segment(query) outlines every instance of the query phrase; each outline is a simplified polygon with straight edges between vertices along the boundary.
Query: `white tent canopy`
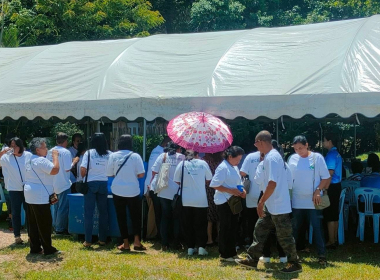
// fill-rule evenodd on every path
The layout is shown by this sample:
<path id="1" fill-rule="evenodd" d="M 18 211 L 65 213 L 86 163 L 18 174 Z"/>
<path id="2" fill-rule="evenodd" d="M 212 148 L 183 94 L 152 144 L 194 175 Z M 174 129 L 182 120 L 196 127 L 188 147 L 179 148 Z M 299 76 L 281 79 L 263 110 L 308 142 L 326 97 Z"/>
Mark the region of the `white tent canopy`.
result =
<path id="1" fill-rule="evenodd" d="M 240 116 L 250 119 L 265 116 L 274 119 L 284 115 L 299 118 L 307 114 L 321 118 L 332 112 L 346 118 L 358 112 L 368 117 L 377 116 L 380 112 L 380 15 L 369 18 L 280 28 L 259 28 L 251 30 L 205 33 L 165 35 L 158 35 L 142 38 L 108 41 L 72 42 L 50 46 L 0 49 L 0 119 L 7 117 L 15 119 L 22 117 L 32 119 L 39 117 L 46 119 L 53 116 L 63 119 L 70 117 L 81 119 L 86 116 L 95 119 L 106 117 L 113 120 L 122 117 L 132 120 L 141 117 L 150 120 L 160 117 L 168 119 L 187 111 L 203 111 L 229 119 Z"/>

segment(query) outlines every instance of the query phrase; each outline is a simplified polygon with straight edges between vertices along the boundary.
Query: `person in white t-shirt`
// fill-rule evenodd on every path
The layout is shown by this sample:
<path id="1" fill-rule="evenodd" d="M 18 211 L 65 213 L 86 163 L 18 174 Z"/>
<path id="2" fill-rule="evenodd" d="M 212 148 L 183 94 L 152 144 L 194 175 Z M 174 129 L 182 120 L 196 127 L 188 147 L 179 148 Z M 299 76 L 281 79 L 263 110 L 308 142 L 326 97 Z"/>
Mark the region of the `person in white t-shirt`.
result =
<path id="1" fill-rule="evenodd" d="M 151 153 L 149 158 L 146 178 L 145 181 L 145 186 L 144 193 L 147 197 L 147 201 L 149 208 L 154 207 L 154 220 L 149 217 L 148 218 L 147 233 L 150 227 L 156 227 L 157 231 L 156 239 L 160 239 L 160 234 L 161 212 L 161 206 L 160 201 L 158 197 L 153 188 L 150 187 L 152 179 L 152 168 L 158 157 L 163 153 L 164 153 L 164 149 L 171 140 L 170 137 L 166 136 L 161 143 L 161 144 L 154 148 Z"/>
<path id="2" fill-rule="evenodd" d="M 279 152 L 273 148 L 271 141 L 271 134 L 267 131 L 260 131 L 255 138 L 255 145 L 261 153 L 264 153 L 265 157 L 263 162 L 264 184 L 266 188 L 258 204 L 257 209 L 259 219 L 256 224 L 254 232 L 254 240 L 248 251 L 249 258 L 242 260 L 235 260 L 238 264 L 251 269 L 256 269 L 259 259 L 262 255 L 264 246 L 270 232 L 276 228 L 277 238 L 279 243 L 287 255 L 289 262 L 287 266 L 280 271 L 284 273 L 302 272 L 302 267 L 299 262 L 296 250 L 295 243 L 292 231 L 292 225 L 290 217 L 291 207 L 286 168 L 285 162 Z"/>
<path id="3" fill-rule="evenodd" d="M 106 176 L 114 177 L 111 187 L 118 223 L 122 238 L 124 243 L 118 247 L 119 250 L 124 251 L 130 251 L 130 245 L 128 239 L 129 236 L 127 222 L 127 208 L 128 208 L 133 227 L 134 243 L 134 250 L 139 251 L 147 250 L 141 243 L 140 231 L 142 220 L 140 190 L 138 178 L 144 178 L 145 171 L 142 159 L 140 155 L 132 151 L 133 145 L 132 135 L 126 134 L 121 136 L 118 142 L 118 151 L 109 156 Z"/>
<path id="4" fill-rule="evenodd" d="M 82 177 L 86 182 L 86 177 L 87 175 L 88 191 L 84 196 L 84 216 L 85 238 L 84 247 L 90 247 L 92 244 L 92 235 L 94 220 L 95 203 L 99 213 L 99 245 L 104 246 L 107 240 L 108 220 L 107 195 L 108 193 L 107 185 L 108 179 L 106 173 L 109 157 L 112 153 L 107 150 L 107 142 L 104 133 L 95 133 L 91 139 L 91 149 L 85 152 L 82 160 L 80 172 Z"/>
<path id="5" fill-rule="evenodd" d="M 219 165 L 211 182 L 210 187 L 215 188 L 214 202 L 216 204 L 220 221 L 219 234 L 219 245 L 220 261 L 233 262 L 238 258 L 236 250 L 236 238 L 238 230 L 238 220 L 239 214 L 234 214 L 229 206 L 228 201 L 231 196 L 237 196 L 243 198 L 247 197 L 245 190 L 241 191 L 237 188 L 238 185 L 242 185 L 241 177 L 237 166 L 240 162 L 244 154 L 244 150 L 241 147 L 235 146 L 227 148 L 224 154 L 224 161 Z"/>
<path id="6" fill-rule="evenodd" d="M 258 219 L 257 210 L 257 205 L 260 194 L 260 189 L 259 185 L 255 182 L 254 178 L 256 173 L 257 168 L 260 162 L 260 152 L 256 151 L 247 155 L 245 158 L 241 168 L 240 173 L 242 177 L 247 177 L 250 179 L 251 183 L 249 191 L 246 196 L 246 207 L 243 214 L 246 216 L 246 229 L 245 236 L 247 243 L 245 244 L 252 244 L 252 242 L 254 227 Z"/>
<path id="7" fill-rule="evenodd" d="M 7 189 L 9 193 L 11 203 L 12 223 L 13 231 L 15 239 L 15 244 L 24 244 L 20 234 L 21 228 L 21 216 L 22 206 L 26 213 L 27 209 L 27 206 L 25 202 L 24 192 L 25 174 L 25 162 L 30 159 L 32 153 L 25 151 L 23 143 L 21 139 L 17 137 L 15 137 L 10 140 L 10 147 L 3 150 L 0 154 L 0 163 L 4 171 L 4 179 L 7 183 Z M 13 149 L 13 153 L 9 154 L 7 153 Z"/>
<path id="8" fill-rule="evenodd" d="M 70 152 L 66 148 L 68 144 L 68 135 L 62 132 L 58 132 L 56 138 L 56 145 L 53 149 L 49 150 L 46 158 L 52 162 L 52 150 L 59 150 L 60 172 L 54 177 L 53 182 L 54 191 L 58 197 L 58 202 L 54 206 L 55 226 L 55 233 L 58 235 L 68 235 L 68 224 L 69 204 L 68 195 L 71 191 L 70 171 L 72 167 L 72 157 Z"/>
<path id="9" fill-rule="evenodd" d="M 160 228 L 162 248 L 163 251 L 167 250 L 169 246 L 169 237 L 171 234 L 168 232 L 171 231 L 173 236 L 173 245 L 172 245 L 174 249 L 180 249 L 179 234 L 180 230 L 179 215 L 173 215 L 172 207 L 172 203 L 174 196 L 177 192 L 178 186 L 173 180 L 175 171 L 177 166 L 186 158 L 181 152 L 181 147 L 173 142 L 169 142 L 167 148 L 167 152 L 160 155 L 152 167 L 152 177 L 151 186 L 154 185 L 153 183 L 158 176 L 162 163 L 165 162 L 170 164 L 169 174 L 169 178 L 168 187 L 158 192 L 158 196 L 160 201 L 162 213 L 161 220 Z"/>
<path id="10" fill-rule="evenodd" d="M 30 243 L 30 254 L 42 254 L 47 255 L 58 254 L 61 252 L 52 246 L 51 232 L 52 224 L 52 220 L 49 196 L 54 193 L 53 183 L 53 179 L 59 172 L 59 154 L 58 150 L 52 150 L 51 152 L 52 162 L 45 158 L 47 154 L 46 140 L 43 138 L 33 138 L 30 144 L 30 150 L 33 155 L 25 162 L 25 184 L 24 189 L 25 199 L 28 204 L 28 224 Z"/>
<path id="11" fill-rule="evenodd" d="M 325 266 L 326 264 L 326 250 L 322 231 L 321 222 L 323 215 L 322 210 L 315 210 L 315 205 L 320 203 L 323 190 L 328 188 L 330 180 L 330 175 L 323 156 L 318 153 L 312 152 L 308 150 L 308 143 L 306 137 L 301 135 L 302 136 L 296 136 L 293 141 L 293 147 L 296 153 L 289 158 L 289 166 L 293 176 L 292 204 L 293 212 L 293 234 L 297 243 L 300 228 L 305 221 L 308 226 L 311 223 L 313 227 L 313 231 L 318 251 L 319 263 Z M 304 235 L 300 237 L 304 239 Z"/>
<path id="12" fill-rule="evenodd" d="M 181 222 L 188 249 L 188 255 L 193 255 L 197 244 L 198 248 L 198 255 L 206 255 L 209 253 L 205 250 L 207 239 L 207 227 L 208 223 L 207 218 L 207 212 L 208 204 L 206 190 L 206 182 L 212 180 L 212 174 L 208 164 L 204 161 L 199 159 L 198 152 L 192 151 L 186 151 L 186 160 L 177 166 L 174 176 L 174 180 L 179 186 L 179 191 L 182 196 L 182 218 Z M 182 187 L 181 184 L 182 179 L 183 181 Z"/>

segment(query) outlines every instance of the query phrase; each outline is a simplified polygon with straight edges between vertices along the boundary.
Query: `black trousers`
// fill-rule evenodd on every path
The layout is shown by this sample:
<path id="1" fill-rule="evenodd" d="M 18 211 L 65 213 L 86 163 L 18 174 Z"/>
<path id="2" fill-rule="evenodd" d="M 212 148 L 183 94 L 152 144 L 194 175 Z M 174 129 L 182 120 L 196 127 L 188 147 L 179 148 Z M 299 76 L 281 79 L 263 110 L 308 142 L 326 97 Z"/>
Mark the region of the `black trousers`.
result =
<path id="1" fill-rule="evenodd" d="M 182 209 L 182 220 L 181 222 L 182 228 L 188 248 L 195 248 L 196 246 L 205 248 L 207 241 L 207 228 L 208 224 L 207 215 L 207 207 L 203 208 L 194 207 L 190 207 L 184 206 Z"/>
<path id="2" fill-rule="evenodd" d="M 157 194 L 154 193 L 154 191 L 149 191 L 149 196 L 151 197 L 153 204 L 155 215 L 155 222 L 157 229 L 157 238 L 160 238 L 161 234 L 160 235 L 161 217 L 162 213 L 160 200 L 157 195 Z"/>
<path id="3" fill-rule="evenodd" d="M 245 238 L 248 242 L 245 243 L 249 245 L 252 244 L 253 240 L 253 234 L 256 223 L 258 219 L 257 208 L 244 208 L 243 210 L 244 224 Z"/>
<path id="4" fill-rule="evenodd" d="M 220 220 L 219 237 L 219 253 L 222 258 L 229 258 L 237 255 L 236 248 L 236 242 L 238 227 L 238 220 L 239 214 L 234 215 L 231 210 L 227 202 L 220 205 L 217 205 L 217 209 Z"/>
<path id="5" fill-rule="evenodd" d="M 52 226 L 52 218 L 49 204 L 28 204 L 28 222 L 29 226 L 30 248 L 30 253 L 37 253 L 41 252 L 43 247 L 45 256 L 54 253 L 58 250 L 52 246 L 51 232 Z"/>
<path id="6" fill-rule="evenodd" d="M 134 197 L 123 197 L 113 194 L 113 198 L 117 216 L 117 219 L 122 239 L 128 239 L 129 233 L 128 234 L 127 215 L 127 206 L 129 211 L 132 222 L 133 228 L 133 235 L 141 235 L 140 228 L 141 230 L 142 216 L 142 209 L 141 200 L 139 195 Z"/>

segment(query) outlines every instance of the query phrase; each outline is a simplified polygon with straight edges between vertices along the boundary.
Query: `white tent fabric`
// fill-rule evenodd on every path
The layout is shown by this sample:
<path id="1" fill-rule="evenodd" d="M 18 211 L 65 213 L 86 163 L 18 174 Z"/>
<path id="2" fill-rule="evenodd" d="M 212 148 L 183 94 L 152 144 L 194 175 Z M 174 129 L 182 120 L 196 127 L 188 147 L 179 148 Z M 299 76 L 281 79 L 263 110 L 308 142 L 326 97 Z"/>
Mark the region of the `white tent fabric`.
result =
<path id="1" fill-rule="evenodd" d="M 159 35 L 142 38 L 109 41 L 71 42 L 57 45 L 22 48 L 0 48 L 0 119 L 7 117 L 15 119 L 22 117 L 33 119 L 37 117 L 48 118 L 53 116 L 63 119 L 71 116 L 79 120 L 86 116 L 96 119 L 107 117 L 114 120 L 122 116 L 132 121 L 140 116 L 150 120 L 161 117 L 169 120 L 179 114 L 190 111 L 203 111 L 229 119 L 240 116 L 250 119 L 265 116 L 274 119 L 284 115 L 299 118 L 307 114 L 322 117 L 334 112 L 344 118 L 359 112 L 368 117 L 379 115 L 380 95 L 380 15 L 368 18 L 280 28 L 259 28 L 251 30 L 206 33 Z"/>

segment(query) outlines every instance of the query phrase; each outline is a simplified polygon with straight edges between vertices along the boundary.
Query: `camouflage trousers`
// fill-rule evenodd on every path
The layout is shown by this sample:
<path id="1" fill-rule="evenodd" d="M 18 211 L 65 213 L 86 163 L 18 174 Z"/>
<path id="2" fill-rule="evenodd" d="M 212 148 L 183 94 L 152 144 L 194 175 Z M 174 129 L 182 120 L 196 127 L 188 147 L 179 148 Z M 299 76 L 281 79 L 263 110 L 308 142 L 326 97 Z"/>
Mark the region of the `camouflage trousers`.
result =
<path id="1" fill-rule="evenodd" d="M 259 219 L 256 224 L 254 231 L 253 238 L 253 242 L 247 251 L 251 258 L 258 261 L 263 254 L 263 248 L 270 233 L 276 228 L 276 233 L 278 242 L 283 249 L 288 258 L 288 262 L 298 262 L 298 257 L 297 255 L 295 242 L 292 231 L 292 226 L 291 219 L 289 214 L 271 215 L 265 208 L 265 217 Z"/>

